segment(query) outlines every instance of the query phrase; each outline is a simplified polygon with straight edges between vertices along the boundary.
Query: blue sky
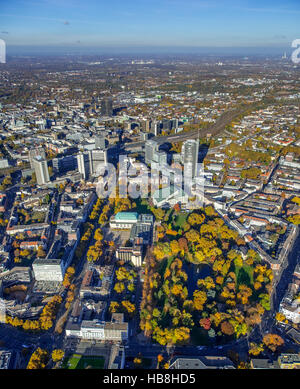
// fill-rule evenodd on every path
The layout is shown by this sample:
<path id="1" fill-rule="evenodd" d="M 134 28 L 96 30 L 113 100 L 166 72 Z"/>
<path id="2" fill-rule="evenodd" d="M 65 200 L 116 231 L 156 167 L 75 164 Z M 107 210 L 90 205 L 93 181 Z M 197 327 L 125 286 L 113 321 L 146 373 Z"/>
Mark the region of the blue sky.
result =
<path id="1" fill-rule="evenodd" d="M 267 46 L 290 47 L 292 40 L 300 37 L 300 0 L 255 0 L 249 1 L 239 0 L 80 0 L 0 0 L 0 38 L 4 39 L 8 45 L 46 45 L 66 46 L 70 45 L 95 46 L 168 46 L 230 47 L 235 46 L 245 47 L 252 46 L 263 47 Z"/>

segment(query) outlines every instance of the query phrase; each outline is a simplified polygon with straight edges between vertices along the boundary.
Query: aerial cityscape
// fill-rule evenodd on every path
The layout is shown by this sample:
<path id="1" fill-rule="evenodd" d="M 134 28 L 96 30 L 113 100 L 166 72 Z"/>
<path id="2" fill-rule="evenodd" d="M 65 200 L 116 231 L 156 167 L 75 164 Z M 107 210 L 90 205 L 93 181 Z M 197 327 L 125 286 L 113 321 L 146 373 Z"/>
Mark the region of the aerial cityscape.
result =
<path id="1" fill-rule="evenodd" d="M 92 41 L 85 47 L 71 46 L 67 34 L 62 46 L 54 49 L 55 40 L 47 42 L 51 48 L 41 52 L 42 38 L 37 35 L 32 43 L 25 40 L 39 31 L 49 35 L 54 21 L 60 34 L 78 18 L 92 35 L 94 1 L 86 1 L 92 14 L 79 16 L 83 2 L 46 0 L 42 5 L 17 0 L 11 2 L 25 15 L 23 25 L 8 4 L 0 13 L 0 131 L 0 370 L 120 370 L 173 370 L 224 369 L 300 369 L 300 56 L 293 52 L 292 40 L 285 42 L 296 28 L 294 21 L 300 10 L 297 1 L 281 2 L 253 1 L 253 9 L 241 5 L 245 13 L 255 13 L 259 30 L 259 6 L 271 7 L 269 24 L 275 24 L 279 16 L 287 29 L 278 30 L 279 42 L 277 47 L 266 41 L 254 52 L 255 33 L 249 56 L 245 51 L 246 43 L 238 40 L 232 52 L 224 41 L 231 35 L 226 31 L 219 46 L 209 41 L 210 50 L 194 40 L 183 49 L 183 42 L 193 30 L 187 27 L 176 49 L 170 35 L 161 31 L 162 46 L 149 41 L 140 22 L 127 27 L 130 33 L 141 31 L 139 41 L 103 41 L 103 46 L 93 47 Z M 190 0 L 192 10 L 212 16 L 213 8 Z M 135 383 L 136 376 L 107 377 L 106 383 Z M 130 0 L 127 18 L 135 5 L 140 14 L 146 11 Z M 180 1 L 163 2 L 174 12 Z M 44 10 L 44 15 L 26 12 L 26 7 Z M 47 9 L 58 6 L 56 20 Z M 68 18 L 64 13 L 66 8 L 73 10 Z"/>

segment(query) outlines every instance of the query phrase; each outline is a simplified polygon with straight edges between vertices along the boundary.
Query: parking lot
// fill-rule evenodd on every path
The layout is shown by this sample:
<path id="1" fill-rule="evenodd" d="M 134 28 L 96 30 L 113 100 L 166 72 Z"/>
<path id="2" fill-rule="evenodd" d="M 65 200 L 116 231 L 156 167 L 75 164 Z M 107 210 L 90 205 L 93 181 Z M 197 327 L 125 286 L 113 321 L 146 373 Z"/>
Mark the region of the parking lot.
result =
<path id="1" fill-rule="evenodd" d="M 115 230 L 108 228 L 103 228 L 104 239 L 108 241 L 112 241 L 114 242 L 116 246 L 120 246 L 124 245 L 127 240 L 129 239 L 130 235 L 130 230 Z"/>

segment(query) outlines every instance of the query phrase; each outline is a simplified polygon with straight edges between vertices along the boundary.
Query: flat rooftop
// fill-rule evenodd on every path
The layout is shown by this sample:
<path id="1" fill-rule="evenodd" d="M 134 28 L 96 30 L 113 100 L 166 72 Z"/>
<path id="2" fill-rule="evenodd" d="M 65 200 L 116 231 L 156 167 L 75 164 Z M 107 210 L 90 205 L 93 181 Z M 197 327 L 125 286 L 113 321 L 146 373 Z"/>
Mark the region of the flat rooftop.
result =
<path id="1" fill-rule="evenodd" d="M 136 221 L 138 220 L 138 213 L 134 212 L 120 212 L 115 215 L 115 221 L 125 221 L 129 220 Z"/>

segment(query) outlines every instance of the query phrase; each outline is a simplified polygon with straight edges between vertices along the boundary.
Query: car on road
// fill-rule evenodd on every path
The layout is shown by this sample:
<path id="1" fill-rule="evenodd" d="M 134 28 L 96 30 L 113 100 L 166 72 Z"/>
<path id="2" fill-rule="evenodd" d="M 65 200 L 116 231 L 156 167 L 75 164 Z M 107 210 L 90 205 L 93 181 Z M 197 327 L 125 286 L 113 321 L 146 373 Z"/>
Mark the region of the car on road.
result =
<path id="1" fill-rule="evenodd" d="M 67 291 L 66 289 L 62 291 L 61 296 L 63 299 L 66 297 Z"/>

